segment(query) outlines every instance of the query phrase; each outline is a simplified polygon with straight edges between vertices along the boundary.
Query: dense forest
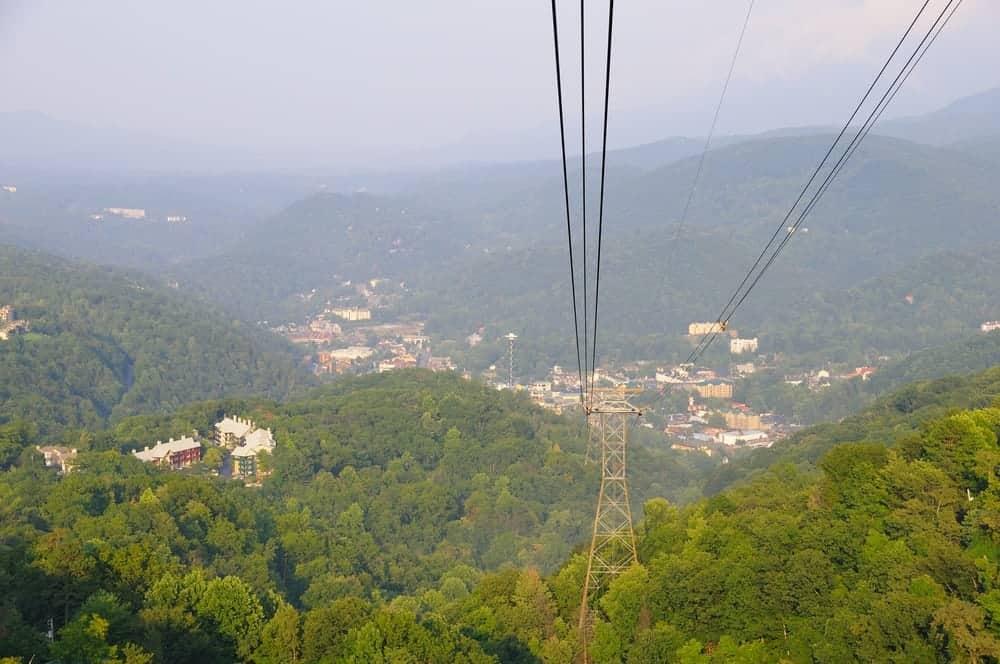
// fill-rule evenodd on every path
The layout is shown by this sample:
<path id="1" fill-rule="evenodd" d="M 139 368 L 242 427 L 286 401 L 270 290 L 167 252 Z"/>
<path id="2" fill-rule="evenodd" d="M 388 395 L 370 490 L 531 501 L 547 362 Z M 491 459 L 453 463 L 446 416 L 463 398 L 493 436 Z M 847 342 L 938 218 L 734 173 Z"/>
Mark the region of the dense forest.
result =
<path id="1" fill-rule="evenodd" d="M 129 273 L 74 262 L 22 250 L 0 247 L 0 305 L 11 305 L 17 317 L 30 321 L 30 332 L 0 343 L 0 423 L 16 417 L 36 424 L 43 434 L 56 436 L 71 427 L 99 428 L 108 422 L 138 413 L 165 412 L 189 401 L 233 394 L 260 394 L 281 398 L 313 380 L 300 366 L 295 351 L 280 340 L 243 323 L 229 319 L 146 278 Z"/>
<path id="2" fill-rule="evenodd" d="M 0 488 L 0 584 L 4 589 L 0 614 L 0 652 L 23 661 L 48 657 L 63 662 L 572 662 L 581 649 L 575 626 L 585 559 L 574 546 L 586 539 L 573 511 L 587 512 L 597 477 L 580 462 L 580 425 L 536 410 L 517 398 L 445 376 L 408 372 L 351 381 L 284 405 L 263 401 L 214 402 L 192 406 L 174 415 L 130 418 L 94 438 L 75 471 L 59 480 L 31 448 L 31 432 L 7 424 L 1 432 L 7 466 Z M 1000 540 L 995 519 L 1000 503 L 1000 370 L 907 387 L 849 423 L 809 431 L 815 464 L 776 463 L 732 489 L 682 506 L 647 492 L 638 529 L 640 563 L 600 594 L 591 652 L 595 662 L 747 662 L 994 661 L 1000 657 Z M 273 426 L 279 441 L 271 478 L 258 490 L 202 472 L 162 473 L 120 453 L 138 437 L 174 428 L 200 426 L 230 408 L 245 408 Z M 654 464 L 638 450 L 637 485 Z M 49 618 L 56 628 L 53 642 L 43 638 Z"/>

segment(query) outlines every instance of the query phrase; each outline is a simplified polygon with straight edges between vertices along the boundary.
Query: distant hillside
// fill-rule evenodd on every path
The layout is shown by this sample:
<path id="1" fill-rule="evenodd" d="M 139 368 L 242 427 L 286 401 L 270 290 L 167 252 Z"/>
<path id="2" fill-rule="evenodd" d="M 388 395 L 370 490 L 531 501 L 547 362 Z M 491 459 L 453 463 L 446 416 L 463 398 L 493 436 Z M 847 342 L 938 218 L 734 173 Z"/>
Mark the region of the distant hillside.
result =
<path id="1" fill-rule="evenodd" d="M 564 216 L 559 176 L 531 178 L 529 187 L 514 173 L 478 180 L 472 170 L 451 195 L 445 177 L 421 194 L 393 197 L 370 195 L 312 197 L 247 230 L 246 236 L 222 257 L 182 264 L 175 269 L 181 282 L 193 283 L 250 319 L 278 318 L 294 308 L 294 295 L 345 278 L 397 277 L 406 281 L 414 294 L 402 306 L 430 314 L 439 330 L 454 334 L 480 323 L 535 328 L 541 336 L 564 333 L 564 314 L 558 294 L 566 288 Z M 715 315 L 726 295 L 781 218 L 831 137 L 812 135 L 749 140 L 712 151 L 686 227 L 678 234 L 675 226 L 698 162 L 693 156 L 651 171 L 621 168 L 611 174 L 607 198 L 604 287 L 617 292 L 606 300 L 618 308 L 616 320 L 628 320 L 632 330 L 644 335 L 682 329 L 689 320 Z M 1000 194 L 993 185 L 1000 168 L 983 168 L 983 161 L 960 152 L 873 136 L 846 170 L 778 264 L 741 314 L 738 324 L 756 326 L 773 305 L 785 307 L 812 293 L 852 287 L 945 249 L 972 250 L 1000 239 Z"/>
<path id="2" fill-rule="evenodd" d="M 1000 277 L 996 256 L 1000 227 L 985 230 L 995 214 L 989 205 L 955 223 L 950 215 L 926 216 L 926 229 L 907 234 L 914 218 L 892 214 L 888 203 L 878 221 L 837 234 L 834 219 L 826 228 L 819 221 L 793 243 L 733 320 L 734 328 L 762 338 L 762 352 L 785 352 L 808 364 L 818 361 L 862 362 L 872 353 L 896 356 L 966 337 L 984 320 L 1000 315 L 1000 296 L 994 286 Z M 605 243 L 602 279 L 602 357 L 683 359 L 689 347 L 681 337 L 689 321 L 714 317 L 748 265 L 755 247 L 742 239 L 745 230 L 692 229 L 681 242 L 673 243 L 671 229 L 638 229 L 609 236 Z M 572 327 L 565 249 L 536 248 L 468 259 L 427 272 L 412 283 L 416 294 L 405 305 L 428 315 L 433 332 L 454 338 L 483 323 L 495 333 L 510 328 L 522 333 L 522 356 L 527 368 L 535 357 L 568 360 L 566 334 Z M 945 235 L 958 224 L 975 225 L 978 230 Z M 707 359 L 723 366 L 729 359 L 722 350 Z M 950 245 L 963 247 L 961 251 L 941 250 Z"/>
<path id="3" fill-rule="evenodd" d="M 124 415 L 164 411 L 193 400 L 230 394 L 259 394 L 281 397 L 312 381 L 298 366 L 295 353 L 281 341 L 223 317 L 199 303 L 138 276 L 15 249 L 0 247 L 0 303 L 12 305 L 18 318 L 30 320 L 30 333 L 0 343 L 0 420 L 19 418 L 35 423 L 45 432 L 55 435 L 64 427 L 99 427 Z"/>
<path id="4" fill-rule="evenodd" d="M 770 310 L 759 327 L 769 340 L 769 350 L 808 353 L 833 359 L 863 356 L 866 351 L 894 355 L 944 344 L 966 337 L 984 320 L 995 319 L 1000 311 L 1000 293 L 993 286 L 1000 277 L 1000 265 L 995 259 L 1000 245 L 984 242 L 984 247 L 976 251 L 945 251 L 932 255 L 848 289 L 827 289 L 802 298 L 786 308 Z M 757 306 L 753 309 L 757 316 L 765 316 L 766 308 Z"/>
<path id="5" fill-rule="evenodd" d="M 785 370 L 760 372 L 738 383 L 736 398 L 760 412 L 777 412 L 798 423 L 809 424 L 835 420 L 858 413 L 878 398 L 907 383 L 978 372 L 1000 365 L 1000 333 L 989 334 L 977 334 L 971 337 L 918 351 L 883 366 L 867 381 L 855 380 L 839 381 L 819 391 L 814 391 L 803 385 L 792 385 L 784 382 Z"/>
<path id="6" fill-rule="evenodd" d="M 907 436 L 920 429 L 924 423 L 943 416 L 955 409 L 979 408 L 988 406 L 1000 397 L 1000 366 L 969 376 L 953 376 L 909 384 L 879 399 L 859 414 L 848 417 L 837 423 L 822 424 L 809 428 L 770 448 L 756 451 L 745 458 L 717 468 L 706 484 L 705 491 L 710 496 L 760 471 L 782 463 L 802 464 L 811 467 L 829 450 L 839 444 L 863 441 L 880 441 L 888 443 L 907 440 Z"/>
<path id="7" fill-rule="evenodd" d="M 993 136 L 1000 136 L 1000 88 L 994 88 L 977 94 L 962 98 L 937 111 L 923 115 L 880 122 L 875 131 L 882 134 L 934 145 L 943 145 Z"/>

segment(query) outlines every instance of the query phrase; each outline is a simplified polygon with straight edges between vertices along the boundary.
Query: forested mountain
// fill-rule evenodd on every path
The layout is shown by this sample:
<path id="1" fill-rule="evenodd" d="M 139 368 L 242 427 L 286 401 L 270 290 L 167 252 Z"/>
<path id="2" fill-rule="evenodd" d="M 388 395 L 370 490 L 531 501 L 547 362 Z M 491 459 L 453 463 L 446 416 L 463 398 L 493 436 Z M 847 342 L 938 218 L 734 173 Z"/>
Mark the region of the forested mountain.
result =
<path id="1" fill-rule="evenodd" d="M 30 432 L 10 425 L 0 430 L 6 472 L 0 487 L 6 506 L 0 568 L 7 573 L 0 654 L 39 652 L 39 640 L 30 634 L 54 612 L 61 633 L 54 654 L 104 639 L 138 642 L 164 662 L 246 660 L 261 643 L 264 617 L 286 603 L 315 611 L 316 630 L 332 629 L 327 642 L 310 644 L 313 653 L 340 646 L 353 621 L 371 615 L 375 605 L 407 606 L 415 598 L 464 599 L 488 571 L 518 566 L 552 573 L 589 534 L 598 478 L 597 467 L 582 464 L 583 424 L 532 407 L 524 396 L 501 392 L 448 375 L 411 371 L 346 380 L 284 404 L 261 400 L 232 400 L 189 405 L 170 415 L 129 418 L 94 436 L 74 472 L 59 481 L 39 467 Z M 279 443 L 269 463 L 274 475 L 257 491 L 208 475 L 158 473 L 119 451 L 197 427 L 205 433 L 224 412 L 243 414 L 272 429 Z M 694 460 L 647 448 L 638 440 L 633 449 L 636 512 L 646 497 L 666 494 L 679 499 L 695 487 Z M 113 623 L 104 636 L 88 634 L 94 612 Z M 441 647 L 467 642 L 448 628 Z M 330 621 L 345 620 L 341 636 Z M 276 654 L 266 661 L 292 661 Z"/>
<path id="2" fill-rule="evenodd" d="M 939 145 L 979 140 L 989 136 L 1000 137 L 1000 121 L 997 116 L 1000 111 L 1000 88 L 994 88 L 958 100 L 939 110 L 920 116 L 890 120 L 880 123 L 879 131 L 884 134 L 924 143 Z"/>
<path id="3" fill-rule="evenodd" d="M 300 294 L 344 280 L 388 276 L 407 283 L 408 292 L 399 305 L 402 312 L 426 315 L 431 329 L 445 337 L 462 338 L 479 324 L 524 331 L 524 352 L 555 361 L 567 327 L 569 296 L 558 176 L 554 173 L 529 184 L 513 175 L 478 181 L 472 176 L 451 195 L 446 179 L 418 195 L 323 195 L 308 199 L 250 230 L 231 253 L 175 267 L 178 281 L 197 287 L 250 320 L 303 316 Z M 894 285 L 913 289 L 921 282 L 902 283 L 907 274 L 920 277 L 940 260 L 945 274 L 967 281 L 956 301 L 923 313 L 949 319 L 948 333 L 963 330 L 985 308 L 993 318 L 993 302 L 963 300 L 991 268 L 965 275 L 953 253 L 980 252 L 1000 241 L 1000 198 L 991 184 L 1000 169 L 960 151 L 871 136 L 766 279 L 765 286 L 746 303 L 734 325 L 758 330 L 775 318 L 786 343 L 800 353 L 809 352 L 808 336 L 788 328 L 787 321 L 807 323 L 827 308 L 823 302 L 857 297 L 860 289 L 874 317 L 869 323 L 885 332 L 852 340 L 854 355 L 867 346 L 887 352 L 907 351 L 947 340 L 936 332 L 938 322 L 915 321 L 926 334 L 900 326 L 905 316 L 882 316 L 881 312 L 908 293 L 887 292 L 876 279 L 895 279 Z M 687 224 L 681 230 L 675 226 L 697 165 L 697 157 L 686 158 L 650 171 L 610 163 L 602 287 L 606 296 L 609 348 L 621 348 L 633 357 L 682 355 L 685 347 L 677 337 L 690 320 L 714 317 L 764 241 L 768 238 L 831 137 L 824 135 L 795 135 L 743 141 L 711 151 Z M 841 337 L 851 320 L 824 321 L 831 337 Z M 618 343 L 628 331 L 629 345 Z"/>
<path id="4" fill-rule="evenodd" d="M 313 381 L 300 367 L 295 352 L 282 341 L 222 315 L 145 277 L 6 247 L 0 247 L 0 305 L 11 305 L 17 318 L 29 321 L 30 332 L 0 342 L 0 422 L 16 418 L 36 423 L 47 436 L 56 436 L 66 427 L 99 428 L 111 420 L 138 413 L 163 412 L 193 400 L 232 394 L 262 394 L 280 398 Z"/>
<path id="5" fill-rule="evenodd" d="M 423 315 L 436 335 L 460 340 L 478 325 L 521 332 L 526 365 L 567 361 L 565 335 L 570 313 L 559 163 L 551 160 L 513 164 L 466 164 L 428 173 L 332 179 L 328 192 L 370 186 L 370 193 L 314 195 L 262 220 L 260 214 L 284 199 L 322 189 L 321 176 L 112 180 L 58 187 L 54 195 L 31 182 L 15 195 L 0 197 L 0 239 L 131 265 L 177 281 L 245 320 L 300 320 L 320 303 L 299 296 L 349 280 L 389 277 L 408 286 L 397 312 Z M 893 355 L 944 342 L 966 332 L 977 316 L 998 317 L 988 295 L 971 297 L 991 275 L 989 265 L 965 275 L 956 254 L 979 253 L 972 263 L 978 266 L 999 241 L 1000 196 L 992 184 L 1000 174 L 1000 161 L 988 157 L 990 137 L 979 133 L 972 142 L 932 141 L 935 145 L 871 135 L 758 290 L 732 323 L 743 330 L 764 334 L 765 350 L 783 349 L 808 359 L 817 351 L 859 361 L 867 351 Z M 698 165 L 698 141 L 671 139 L 609 153 L 603 288 L 608 308 L 606 348 L 620 357 L 674 359 L 687 354 L 679 334 L 690 320 L 714 317 L 764 241 L 769 237 L 831 138 L 823 129 L 777 131 L 754 137 L 720 137 L 710 153 L 684 229 L 675 227 Z M 105 220 L 104 225 L 68 217 L 112 199 L 162 210 L 184 200 L 207 217 L 184 227 Z M 957 297 L 903 309 L 897 288 L 914 288 L 940 269 L 961 282 Z M 996 94 L 962 100 L 939 113 L 981 117 Z M 835 317 L 838 302 L 861 298 L 864 322 Z M 470 356 L 470 367 L 492 360 Z M 970 132 L 990 130 L 969 121 Z M 52 226 L 53 233 L 37 233 L 38 226 Z"/>
<path id="6" fill-rule="evenodd" d="M 596 477 L 581 464 L 579 425 L 531 408 L 517 398 L 445 376 L 407 372 L 328 387 L 299 402 L 228 401 L 192 406 L 172 416 L 129 419 L 96 440 L 75 471 L 61 480 L 43 467 L 26 432 L 3 428 L 4 444 L 22 448 L 0 482 L 0 582 L 4 586 L 0 653 L 83 662 L 540 662 L 570 664 L 581 652 L 577 622 L 585 559 L 569 549 L 587 535 L 572 514 L 588 510 Z M 996 370 L 975 377 L 914 386 L 850 423 L 806 434 L 829 441 L 809 453 L 815 468 L 778 464 L 737 488 L 680 508 L 659 497 L 647 500 L 637 532 L 640 562 L 599 594 L 590 653 L 594 662 L 900 662 L 993 661 L 1000 657 L 1000 541 L 994 517 L 1000 506 L 1000 402 L 1000 375 Z M 279 440 L 272 477 L 260 491 L 202 474 L 158 472 L 113 448 L 145 435 L 208 423 L 224 409 L 242 408 L 272 425 Z M 658 463 L 639 454 L 637 484 Z M 50 616 L 57 629 L 52 644 L 41 636 Z"/>

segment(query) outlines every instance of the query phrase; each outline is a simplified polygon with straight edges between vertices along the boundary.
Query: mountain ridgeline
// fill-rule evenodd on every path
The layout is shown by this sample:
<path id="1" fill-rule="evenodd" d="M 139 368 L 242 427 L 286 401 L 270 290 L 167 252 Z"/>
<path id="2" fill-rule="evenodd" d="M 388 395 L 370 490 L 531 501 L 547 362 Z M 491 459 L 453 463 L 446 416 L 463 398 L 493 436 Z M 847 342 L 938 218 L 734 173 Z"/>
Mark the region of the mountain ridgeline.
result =
<path id="1" fill-rule="evenodd" d="M 459 340 L 477 327 L 521 331 L 527 367 L 544 357 L 566 364 L 565 331 L 570 323 L 569 294 L 558 177 L 492 183 L 454 174 L 420 195 L 320 195 L 292 206 L 281 214 L 250 229 L 232 252 L 172 268 L 177 280 L 253 321 L 303 317 L 311 307 L 300 294 L 348 280 L 390 277 L 407 285 L 395 312 L 423 316 L 436 336 Z M 763 349 L 810 357 L 824 352 L 840 361 L 861 361 L 868 352 L 894 355 L 950 341 L 1000 311 L 993 284 L 998 276 L 993 254 L 1000 245 L 1000 199 L 991 183 L 1000 173 L 1000 165 L 959 150 L 871 136 L 810 219 L 732 323 L 763 338 Z M 742 140 L 712 151 L 685 227 L 676 226 L 698 161 L 691 156 L 652 169 L 611 162 L 603 249 L 604 347 L 616 359 L 682 358 L 689 349 L 680 337 L 689 321 L 713 318 L 760 248 L 778 224 L 831 136 L 797 135 Z M 489 193 L 478 202 L 447 194 L 467 186 Z"/>

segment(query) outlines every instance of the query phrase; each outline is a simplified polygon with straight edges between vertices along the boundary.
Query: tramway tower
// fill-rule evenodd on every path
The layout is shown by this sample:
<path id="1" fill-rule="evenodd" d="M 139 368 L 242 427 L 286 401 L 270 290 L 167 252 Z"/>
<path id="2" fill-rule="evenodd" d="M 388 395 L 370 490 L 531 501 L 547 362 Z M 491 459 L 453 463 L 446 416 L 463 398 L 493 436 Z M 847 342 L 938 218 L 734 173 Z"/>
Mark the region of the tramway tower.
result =
<path id="1" fill-rule="evenodd" d="M 628 429 L 631 419 L 642 415 L 641 411 L 629 402 L 624 387 L 613 390 L 596 391 L 594 400 L 587 410 L 590 425 L 600 443 L 601 482 L 594 523 L 581 604 L 579 624 L 584 644 L 584 661 L 586 661 L 586 646 L 589 641 L 593 617 L 590 603 L 598 591 L 606 587 L 610 580 L 637 562 L 636 545 L 632 522 L 627 479 L 627 451 Z"/>

